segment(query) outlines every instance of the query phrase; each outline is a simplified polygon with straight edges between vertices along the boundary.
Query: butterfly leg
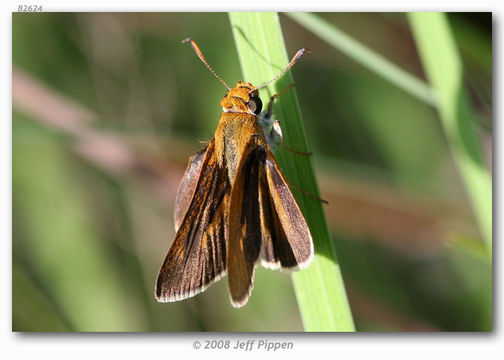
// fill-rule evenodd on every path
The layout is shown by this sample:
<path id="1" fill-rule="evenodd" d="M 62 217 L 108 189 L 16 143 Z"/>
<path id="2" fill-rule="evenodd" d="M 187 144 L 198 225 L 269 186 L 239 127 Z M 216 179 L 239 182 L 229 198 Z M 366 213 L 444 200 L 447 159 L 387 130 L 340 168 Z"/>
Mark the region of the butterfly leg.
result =
<path id="1" fill-rule="evenodd" d="M 315 195 L 293 184 L 289 183 L 288 184 L 291 188 L 296 190 L 313 199 L 317 201 L 321 202 L 325 204 L 329 204 L 329 202 L 328 201 L 318 197 Z"/>
<path id="2" fill-rule="evenodd" d="M 263 130 L 263 133 L 268 143 L 274 151 L 278 145 L 282 146 L 285 149 L 295 154 L 305 156 L 310 156 L 314 153 L 310 152 L 301 152 L 293 149 L 289 147 L 284 143 L 282 134 L 282 130 L 279 121 L 272 118 L 273 114 L 273 106 L 274 100 L 278 99 L 278 98 L 296 84 L 293 82 L 280 92 L 271 96 L 267 110 L 259 115 L 259 122 Z"/>
<path id="3" fill-rule="evenodd" d="M 305 156 L 312 156 L 313 154 L 313 152 L 301 152 L 293 149 L 289 147 L 282 141 L 280 144 L 284 149 L 288 150 L 288 151 L 298 155 Z"/>

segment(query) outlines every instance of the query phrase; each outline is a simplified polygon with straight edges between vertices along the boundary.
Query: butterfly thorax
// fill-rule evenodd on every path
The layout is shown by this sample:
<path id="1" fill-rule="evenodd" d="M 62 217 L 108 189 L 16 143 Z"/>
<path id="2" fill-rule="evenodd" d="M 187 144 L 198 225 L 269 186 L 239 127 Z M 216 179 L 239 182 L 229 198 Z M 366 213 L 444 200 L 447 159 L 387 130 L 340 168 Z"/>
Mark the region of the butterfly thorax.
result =
<path id="1" fill-rule="evenodd" d="M 223 111 L 215 135 L 215 151 L 217 160 L 220 167 L 225 166 L 228 170 L 228 174 L 231 184 L 233 184 L 240 162 L 242 156 L 247 156 L 251 148 L 265 145 L 264 137 L 255 112 L 260 112 L 258 93 L 251 84 L 239 81 L 234 88 L 230 89 L 226 95 L 221 101 Z"/>

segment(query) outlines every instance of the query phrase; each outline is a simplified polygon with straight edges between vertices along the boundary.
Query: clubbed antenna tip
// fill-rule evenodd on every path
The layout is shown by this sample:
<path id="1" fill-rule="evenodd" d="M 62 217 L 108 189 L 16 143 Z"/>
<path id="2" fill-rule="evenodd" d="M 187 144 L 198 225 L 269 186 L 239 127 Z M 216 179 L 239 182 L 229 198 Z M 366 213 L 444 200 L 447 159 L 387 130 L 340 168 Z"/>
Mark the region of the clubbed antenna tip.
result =
<path id="1" fill-rule="evenodd" d="M 261 85 L 254 88 L 253 90 L 256 90 L 266 86 L 283 76 L 299 59 L 300 57 L 306 53 L 311 53 L 310 49 L 305 48 L 301 48 L 303 49 L 298 50 L 291 60 L 290 61 L 286 68 L 278 75 L 269 81 Z"/>
<path id="2" fill-rule="evenodd" d="M 230 90 L 230 88 L 225 81 L 223 81 L 220 77 L 212 68 L 207 62 L 204 57 L 200 49 L 196 43 L 191 39 L 187 38 L 182 41 L 182 43 L 190 42 L 191 45 L 196 54 L 211 72 L 214 76 L 218 78 L 221 83 L 228 89 L 226 90 Z"/>

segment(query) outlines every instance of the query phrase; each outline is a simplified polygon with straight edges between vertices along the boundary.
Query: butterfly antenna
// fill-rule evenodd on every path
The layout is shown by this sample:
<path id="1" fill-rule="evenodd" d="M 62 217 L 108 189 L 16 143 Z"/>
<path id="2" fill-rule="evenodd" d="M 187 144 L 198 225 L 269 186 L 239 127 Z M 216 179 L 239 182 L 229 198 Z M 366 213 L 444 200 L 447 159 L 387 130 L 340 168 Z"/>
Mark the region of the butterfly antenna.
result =
<path id="1" fill-rule="evenodd" d="M 196 54 L 211 72 L 214 76 L 218 78 L 221 83 L 228 89 L 226 90 L 230 90 L 230 88 L 224 80 L 218 75 L 217 74 L 207 62 L 204 57 L 200 49 L 196 43 L 191 39 L 187 38 L 182 41 L 182 43 L 189 42 L 190 42 L 191 45 Z"/>
<path id="2" fill-rule="evenodd" d="M 312 52 L 310 50 L 306 48 L 301 48 L 303 49 L 298 50 L 296 54 L 293 57 L 285 69 L 279 74 L 275 77 L 269 81 L 261 85 L 254 88 L 253 90 L 256 90 L 264 87 L 268 85 L 283 76 L 299 59 L 303 54 Z"/>

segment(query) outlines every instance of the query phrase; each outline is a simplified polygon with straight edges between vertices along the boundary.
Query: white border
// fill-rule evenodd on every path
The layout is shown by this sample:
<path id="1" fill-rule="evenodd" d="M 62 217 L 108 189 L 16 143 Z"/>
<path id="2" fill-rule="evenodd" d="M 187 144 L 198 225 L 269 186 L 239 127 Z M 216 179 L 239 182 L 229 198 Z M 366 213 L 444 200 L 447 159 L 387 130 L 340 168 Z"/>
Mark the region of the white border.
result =
<path id="1" fill-rule="evenodd" d="M 1 282 L 2 286 L 0 308 L 2 330 L 0 340 L 1 353 L 5 359 L 37 359 L 41 358 L 60 359 L 122 358 L 151 359 L 162 357 L 174 359 L 184 354 L 196 356 L 243 359 L 260 356 L 275 357 L 324 355 L 328 353 L 339 359 L 376 358 L 379 353 L 389 359 L 404 358 L 423 359 L 427 358 L 492 359 L 502 352 L 502 312 L 501 303 L 502 276 L 496 273 L 494 289 L 494 334 L 396 334 L 369 334 L 349 335 L 327 334 L 312 335 L 268 334 L 163 334 L 83 335 L 75 334 L 59 335 L 11 334 L 11 121 L 11 12 L 16 10 L 19 4 L 42 4 L 46 11 L 229 11 L 229 1 L 197 1 L 193 3 L 168 1 L 145 1 L 129 4 L 123 1 L 106 2 L 93 0 L 74 2 L 60 1 L 34 1 L 2 2 L 1 36 L 2 64 L 1 70 L 2 98 L 4 116 L 1 123 L 2 213 L 4 235 L 2 241 Z M 334 2 L 313 0 L 309 2 L 273 2 L 269 0 L 256 0 L 252 2 L 232 3 L 232 10 L 339 11 L 441 11 L 494 11 L 494 59 L 499 61 L 502 45 L 501 22 L 502 12 L 502 2 L 485 0 L 444 2 L 437 0 L 425 0 L 416 4 L 400 1 L 368 1 Z M 279 353 L 207 350 L 194 350 L 192 346 L 193 340 L 220 339 L 274 339 L 294 342 L 294 351 Z M 495 139 L 502 138 L 502 126 L 497 124 L 500 112 L 501 94 L 497 93 L 498 97 L 494 97 Z M 500 192 L 495 191 L 495 224 L 503 224 L 504 220 L 498 208 L 501 199 Z M 496 140 L 494 169 L 502 168 L 501 147 Z M 496 240 L 494 249 L 495 271 L 499 268 L 498 261 L 502 261 L 501 246 Z M 498 92 L 502 77 L 499 62 L 495 61 L 495 87 Z M 496 225 L 493 239 L 499 239 L 499 229 Z M 501 179 L 496 169 L 495 180 Z"/>

